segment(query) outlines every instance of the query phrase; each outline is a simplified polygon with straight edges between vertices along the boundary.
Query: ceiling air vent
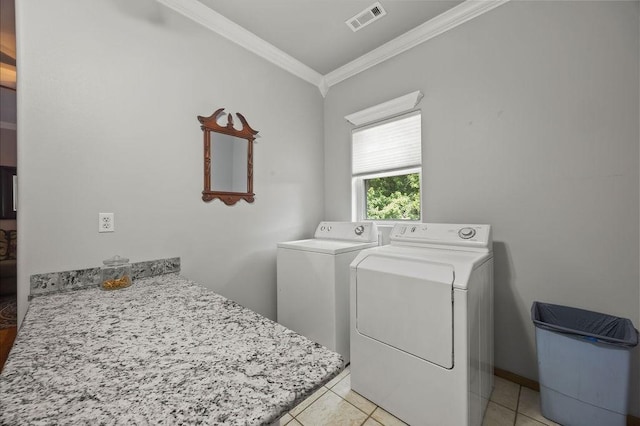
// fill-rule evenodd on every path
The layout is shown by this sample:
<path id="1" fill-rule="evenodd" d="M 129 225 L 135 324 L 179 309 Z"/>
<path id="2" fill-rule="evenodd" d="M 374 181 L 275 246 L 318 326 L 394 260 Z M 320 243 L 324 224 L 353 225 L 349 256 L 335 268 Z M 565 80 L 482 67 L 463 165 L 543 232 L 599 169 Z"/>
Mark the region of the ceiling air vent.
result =
<path id="1" fill-rule="evenodd" d="M 380 3 L 376 2 L 371 6 L 344 22 L 355 32 L 359 30 L 369 24 L 381 18 L 386 15 L 386 11 L 385 11 Z"/>

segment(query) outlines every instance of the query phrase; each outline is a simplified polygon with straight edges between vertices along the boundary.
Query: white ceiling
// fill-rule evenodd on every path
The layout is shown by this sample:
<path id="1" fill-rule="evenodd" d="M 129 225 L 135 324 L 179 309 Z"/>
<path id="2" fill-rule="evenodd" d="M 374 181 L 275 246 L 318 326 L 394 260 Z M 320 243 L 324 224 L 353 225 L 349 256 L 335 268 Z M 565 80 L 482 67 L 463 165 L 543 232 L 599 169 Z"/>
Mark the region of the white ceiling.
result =
<path id="1" fill-rule="evenodd" d="M 320 74 L 324 75 L 354 60 L 461 3 L 462 0 L 379 0 L 386 11 L 387 15 L 354 33 L 344 22 L 374 4 L 376 0 L 198 0 L 203 4 L 249 31 L 306 65 Z"/>

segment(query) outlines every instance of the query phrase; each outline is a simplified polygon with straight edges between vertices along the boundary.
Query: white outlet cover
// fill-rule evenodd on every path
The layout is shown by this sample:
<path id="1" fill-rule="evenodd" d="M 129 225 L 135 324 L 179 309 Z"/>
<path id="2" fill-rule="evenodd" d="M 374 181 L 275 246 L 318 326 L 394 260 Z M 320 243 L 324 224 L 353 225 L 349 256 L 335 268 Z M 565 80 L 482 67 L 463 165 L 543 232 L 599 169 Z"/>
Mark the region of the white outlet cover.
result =
<path id="1" fill-rule="evenodd" d="M 99 213 L 99 217 L 98 230 L 99 233 L 114 232 L 115 230 L 114 217 L 114 213 Z"/>

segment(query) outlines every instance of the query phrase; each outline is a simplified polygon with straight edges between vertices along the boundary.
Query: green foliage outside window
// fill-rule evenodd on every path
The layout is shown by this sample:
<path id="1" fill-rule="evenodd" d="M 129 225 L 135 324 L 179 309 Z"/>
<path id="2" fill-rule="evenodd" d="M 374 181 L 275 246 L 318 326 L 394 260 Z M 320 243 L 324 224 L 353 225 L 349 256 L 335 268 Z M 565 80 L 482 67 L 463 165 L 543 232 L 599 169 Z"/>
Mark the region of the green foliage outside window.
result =
<path id="1" fill-rule="evenodd" d="M 420 178 L 418 173 L 369 179 L 365 180 L 366 199 L 367 219 L 376 220 L 420 220 Z"/>

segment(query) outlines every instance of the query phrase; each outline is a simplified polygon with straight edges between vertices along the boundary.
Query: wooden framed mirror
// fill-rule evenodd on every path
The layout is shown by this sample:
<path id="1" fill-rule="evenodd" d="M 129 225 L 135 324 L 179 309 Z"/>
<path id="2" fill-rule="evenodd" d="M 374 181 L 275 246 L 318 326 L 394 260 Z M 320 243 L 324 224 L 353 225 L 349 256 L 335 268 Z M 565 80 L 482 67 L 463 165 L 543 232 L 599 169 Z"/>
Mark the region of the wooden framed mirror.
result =
<path id="1" fill-rule="evenodd" d="M 220 108 L 208 117 L 198 116 L 204 136 L 204 189 L 202 193 L 202 199 L 207 202 L 218 198 L 227 205 L 233 205 L 242 199 L 250 203 L 254 202 L 253 183 L 253 143 L 258 132 L 250 127 L 243 115 L 239 113 L 235 113 L 243 126 L 240 130 L 234 129 L 233 114 L 224 113 L 224 108 Z M 227 121 L 226 125 L 219 124 L 218 120 L 227 115 Z"/>

